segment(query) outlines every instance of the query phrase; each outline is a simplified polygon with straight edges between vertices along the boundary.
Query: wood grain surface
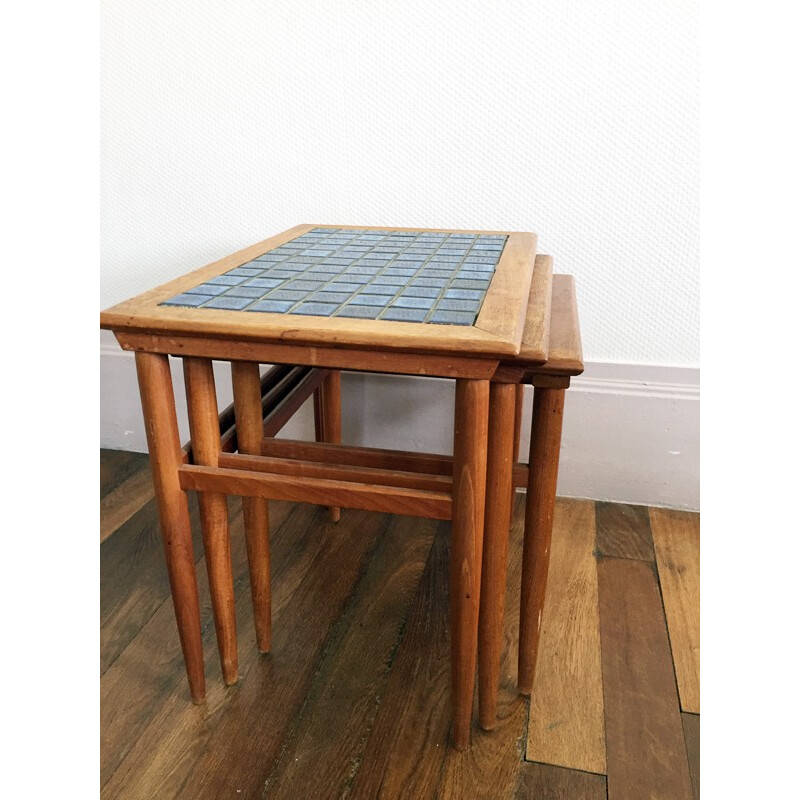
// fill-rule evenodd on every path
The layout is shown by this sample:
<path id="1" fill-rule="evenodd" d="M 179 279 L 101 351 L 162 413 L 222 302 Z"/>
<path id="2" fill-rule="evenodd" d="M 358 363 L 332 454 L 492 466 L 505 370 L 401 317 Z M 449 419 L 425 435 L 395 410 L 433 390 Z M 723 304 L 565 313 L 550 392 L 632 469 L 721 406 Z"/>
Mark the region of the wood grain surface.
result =
<path id="1" fill-rule="evenodd" d="M 164 556 L 156 503 L 154 497 L 100 546 L 100 673 L 104 673 L 131 642 L 139 631 L 170 596 L 170 590 Z M 196 498 L 192 497 L 189 504 L 194 550 L 198 557 L 203 554 Z"/>
<path id="2" fill-rule="evenodd" d="M 596 501 L 596 545 L 599 557 L 609 557 L 639 559 L 652 562 L 655 558 L 650 527 L 650 520 L 647 507 Z"/>
<path id="3" fill-rule="evenodd" d="M 515 800 L 606 800 L 606 778 L 602 775 L 576 771 L 545 764 L 527 763 L 521 767 Z M 629 800 L 635 800 L 632 795 Z"/>
<path id="4" fill-rule="evenodd" d="M 104 798 L 174 797 L 202 752 L 216 724 L 238 690 L 226 687 L 221 679 L 219 663 L 214 656 L 216 645 L 205 569 L 201 562 L 198 567 L 203 625 L 204 652 L 209 665 L 209 689 L 204 706 L 196 707 L 186 702 L 186 690 L 181 681 L 182 670 L 170 602 L 164 603 L 101 682 L 101 752 L 104 776 L 108 781 L 101 792 Z M 276 555 L 275 569 L 293 586 L 298 574 L 308 569 L 313 558 L 313 550 L 307 546 L 309 537 L 314 536 L 315 508 L 274 502 L 270 508 Z M 240 641 L 240 669 L 244 675 L 258 658 L 253 625 L 241 504 L 234 500 L 230 504 L 230 524 L 238 619 L 242 630 Z M 153 652 L 162 654 L 157 664 L 149 666 Z"/>
<path id="5" fill-rule="evenodd" d="M 700 714 L 700 532 L 698 514 L 653 508 L 650 514 L 657 564 L 682 710 Z"/>
<path id="6" fill-rule="evenodd" d="M 387 685 L 350 791 L 350 797 L 373 800 L 377 798 L 420 800 L 434 796 L 447 749 L 451 719 L 450 694 L 448 594 L 450 543 L 450 523 L 440 523 L 403 632 L 402 645 L 397 653 Z"/>
<path id="7" fill-rule="evenodd" d="M 337 798 L 346 792 L 361 761 L 363 748 L 381 702 L 402 629 L 432 544 L 437 523 L 405 517 L 394 517 L 381 540 L 365 574 L 328 645 L 326 658 L 314 681 L 275 771 L 266 784 L 269 797 L 291 799 L 300 797 Z M 324 742 L 324 759 L 320 758 L 320 742 Z"/>
<path id="8" fill-rule="evenodd" d="M 115 531 L 142 508 L 153 496 L 152 476 L 149 467 L 149 462 L 146 454 L 131 454 L 139 457 L 137 468 L 132 471 L 130 475 L 112 488 L 100 500 L 100 541 L 103 542 Z"/>
<path id="9" fill-rule="evenodd" d="M 275 616 L 272 653 L 255 661 L 243 678 L 234 702 L 229 703 L 206 743 L 205 749 L 188 776 L 178 796 L 198 800 L 217 797 L 259 798 L 278 760 L 294 720 L 302 707 L 325 652 L 325 644 L 367 564 L 370 553 L 386 529 L 388 516 L 347 510 L 352 523 L 344 536 L 339 531 L 339 527 L 328 522 L 326 509 L 315 509 L 313 528 L 305 537 L 313 558 L 305 571 L 294 576 L 294 581 L 274 581 L 273 604 L 277 612 L 278 592 L 283 592 L 283 620 Z M 284 595 L 292 593 L 290 602 Z"/>
<path id="10" fill-rule="evenodd" d="M 149 468 L 149 459 L 147 454 L 100 448 L 100 497 L 101 501 L 115 489 L 136 472 L 144 468 Z"/>
<path id="11" fill-rule="evenodd" d="M 445 756 L 437 797 L 455 800 L 468 797 L 477 800 L 513 796 L 518 770 L 522 766 L 525 746 L 525 730 L 528 718 L 528 702 L 517 692 L 516 673 L 518 645 L 520 586 L 524 521 L 524 496 L 520 496 L 516 503 L 509 537 L 505 608 L 502 636 L 503 644 L 500 666 L 500 684 L 497 700 L 494 727 L 491 731 L 482 730 L 480 726 L 473 725 L 472 744 L 469 750 L 461 752 L 449 748 Z"/>
<path id="12" fill-rule="evenodd" d="M 598 578 L 609 800 L 629 800 L 633 798 L 657 798 L 661 800 L 690 800 L 692 793 L 679 705 L 666 628 L 654 565 L 636 559 L 608 558 L 598 562 Z"/>
<path id="13" fill-rule="evenodd" d="M 548 588 L 543 615 L 538 662 L 531 698 L 526 759 L 590 772 L 606 773 L 604 713 L 598 606 L 597 572 L 594 554 L 594 510 L 592 501 L 559 499 L 556 505 L 554 520 Z"/>
<path id="14" fill-rule="evenodd" d="M 101 544 L 101 639 L 105 661 L 101 684 L 101 798 L 278 797 L 540 798 L 594 800 L 606 797 L 606 776 L 553 764 L 561 756 L 540 754 L 536 729 L 557 744 L 565 725 L 546 730 L 536 704 L 548 704 L 549 713 L 574 713 L 590 667 L 584 650 L 594 635 L 579 623 L 591 616 L 584 580 L 593 502 L 557 500 L 545 618 L 560 635 L 554 639 L 546 621 L 532 705 L 517 693 L 516 673 L 524 495 L 517 500 L 510 532 L 499 693 L 495 729 L 485 733 L 477 724 L 477 703 L 472 715 L 472 748 L 461 753 L 450 746 L 449 591 L 450 523 L 345 510 L 335 526 L 321 507 L 277 501 L 269 507 L 274 595 L 275 646 L 270 656 L 257 653 L 241 505 L 234 497 L 228 501 L 241 678 L 233 688 L 223 685 L 195 500 L 190 494 L 207 690 L 204 705 L 191 704 L 167 581 L 153 498 Z M 600 558 L 594 612 L 599 622 L 609 798 L 699 797 L 699 714 L 681 713 L 674 673 L 678 657 L 671 618 L 669 641 L 663 608 L 669 605 L 657 516 L 674 513 L 651 510 L 663 599 L 653 563 L 637 558 Z M 144 465 L 141 459 L 110 456 L 101 471 L 106 496 Z M 633 542 L 626 542 L 618 526 L 614 539 L 620 553 L 641 553 L 642 530 L 629 526 Z M 697 548 L 689 548 L 685 572 L 697 571 Z M 572 749 L 587 751 L 578 731 Z M 443 461 L 435 474 L 447 475 L 451 465 Z M 601 511 L 626 518 L 627 508 Z M 679 523 L 696 526 L 695 514 Z"/>

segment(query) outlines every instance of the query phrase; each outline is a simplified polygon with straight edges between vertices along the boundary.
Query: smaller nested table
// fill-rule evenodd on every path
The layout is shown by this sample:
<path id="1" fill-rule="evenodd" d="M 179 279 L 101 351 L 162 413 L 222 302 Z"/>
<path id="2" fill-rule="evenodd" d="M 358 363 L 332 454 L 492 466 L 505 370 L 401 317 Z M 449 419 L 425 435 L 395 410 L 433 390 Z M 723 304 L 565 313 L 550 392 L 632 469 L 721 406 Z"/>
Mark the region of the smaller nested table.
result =
<path id="1" fill-rule="evenodd" d="M 225 681 L 237 680 L 237 651 L 225 495 L 242 495 L 258 645 L 262 651 L 270 650 L 271 630 L 267 500 L 283 499 L 452 520 L 450 587 L 453 741 L 457 749 L 468 746 L 476 660 L 485 501 L 490 382 L 501 362 L 518 354 L 526 325 L 537 238 L 529 233 L 300 225 L 101 313 L 101 327 L 112 330 L 123 348 L 135 351 L 143 410 L 172 593 L 192 698 L 201 703 L 205 693 L 198 598 L 185 491 L 198 491 L 217 634 Z M 366 465 L 363 449 L 335 445 L 335 464 L 329 446 L 301 442 L 289 457 L 263 437 L 260 363 L 316 366 L 334 369 L 449 378 L 456 380 L 453 459 L 413 460 L 406 454 L 372 452 Z M 222 452 L 211 359 L 231 362 L 238 453 Z M 182 461 L 168 355 L 183 358 L 194 464 Z M 529 352 L 542 363 L 546 358 L 546 325 L 542 322 L 539 350 L 533 337 L 528 340 Z M 541 304 L 543 315 L 549 307 L 549 291 Z"/>

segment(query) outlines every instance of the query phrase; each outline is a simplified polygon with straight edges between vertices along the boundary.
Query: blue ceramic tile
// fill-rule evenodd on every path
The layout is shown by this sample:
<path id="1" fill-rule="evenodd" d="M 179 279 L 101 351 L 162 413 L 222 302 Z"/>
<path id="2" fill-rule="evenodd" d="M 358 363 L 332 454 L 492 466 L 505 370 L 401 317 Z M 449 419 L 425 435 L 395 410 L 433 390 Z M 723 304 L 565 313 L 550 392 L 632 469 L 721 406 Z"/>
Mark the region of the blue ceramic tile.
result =
<path id="1" fill-rule="evenodd" d="M 402 286 L 372 283 L 371 283 L 364 287 L 362 291 L 365 294 L 394 296 L 396 294 L 403 288 Z"/>
<path id="2" fill-rule="evenodd" d="M 292 280 L 287 283 L 285 287 L 288 290 L 299 290 L 312 291 L 319 290 L 325 282 L 317 280 Z"/>
<path id="3" fill-rule="evenodd" d="M 428 313 L 428 309 L 399 308 L 392 306 L 381 317 L 381 319 L 393 321 L 423 322 Z"/>
<path id="4" fill-rule="evenodd" d="M 478 301 L 474 300 L 443 299 L 437 304 L 437 309 L 456 311 L 466 311 L 477 312 L 478 308 Z"/>
<path id="5" fill-rule="evenodd" d="M 226 296 L 236 297 L 259 298 L 263 297 L 264 293 L 264 289 L 259 287 L 241 286 L 231 288 L 226 294 Z"/>
<path id="6" fill-rule="evenodd" d="M 294 305 L 293 301 L 263 300 L 249 307 L 248 311 L 257 311 L 264 312 L 281 313 L 285 312 Z"/>
<path id="7" fill-rule="evenodd" d="M 476 264 L 489 265 L 493 267 L 496 266 L 498 259 L 492 256 L 476 254 L 473 252 L 465 261 L 465 263 L 472 264 Z"/>
<path id="8" fill-rule="evenodd" d="M 352 298 L 350 305 L 382 306 L 387 304 L 391 298 L 391 295 L 385 295 L 359 294 Z"/>
<path id="9" fill-rule="evenodd" d="M 454 279 L 450 285 L 456 288 L 482 289 L 485 291 L 488 287 L 488 282 L 479 280 L 458 279 Z"/>
<path id="10" fill-rule="evenodd" d="M 264 273 L 261 277 L 270 278 L 276 278 L 291 279 L 303 274 L 293 271 L 285 269 L 270 269 Z"/>
<path id="11" fill-rule="evenodd" d="M 310 296 L 309 299 L 314 302 L 336 303 L 338 305 L 347 302 L 352 296 L 350 292 L 343 292 L 345 293 L 336 292 L 320 291 Z"/>
<path id="12" fill-rule="evenodd" d="M 215 285 L 206 283 L 194 288 L 187 290 L 187 294 L 196 294 L 208 296 L 216 296 L 225 292 L 228 291 L 229 287 L 224 285 Z"/>
<path id="13" fill-rule="evenodd" d="M 379 268 L 385 266 L 389 261 L 385 260 L 369 258 L 362 258 L 358 263 L 360 266 L 375 267 Z"/>
<path id="14" fill-rule="evenodd" d="M 457 289 L 449 289 L 445 291 L 444 296 L 445 299 L 452 299 L 479 300 L 483 295 L 482 291 L 475 289 Z"/>
<path id="15" fill-rule="evenodd" d="M 494 265 L 470 262 L 469 260 L 464 262 L 464 268 L 465 268 L 471 271 L 480 272 L 484 273 L 491 277 L 494 271 Z"/>
<path id="16" fill-rule="evenodd" d="M 430 309 L 433 305 L 435 301 L 435 298 L 401 296 L 392 301 L 392 307 L 415 308 L 421 308 Z"/>
<path id="17" fill-rule="evenodd" d="M 349 295 L 361 288 L 361 284 L 352 282 L 336 281 L 328 284 L 326 288 L 327 290 L 335 292 L 347 292 Z"/>
<path id="18" fill-rule="evenodd" d="M 436 324 L 448 324 L 473 325 L 476 315 L 473 313 L 459 312 L 453 311 L 437 311 L 429 318 L 429 322 Z"/>
<path id="19" fill-rule="evenodd" d="M 249 297 L 238 297 L 227 295 L 217 297 L 213 299 L 204 306 L 210 308 L 236 310 L 242 310 L 253 302 L 253 298 Z"/>
<path id="20" fill-rule="evenodd" d="M 230 271 L 226 274 L 231 276 L 238 277 L 242 276 L 247 277 L 253 277 L 261 275 L 265 271 L 263 266 L 259 269 L 240 267 Z"/>
<path id="21" fill-rule="evenodd" d="M 302 290 L 297 290 L 295 291 L 279 289 L 271 292 L 269 295 L 269 299 L 287 300 L 299 301 L 303 299 L 307 296 L 307 292 Z"/>
<path id="22" fill-rule="evenodd" d="M 208 283 L 218 285 L 226 285 L 231 286 L 243 283 L 247 279 L 244 277 L 240 277 L 224 274 L 213 278 L 206 282 Z"/>
<path id="23" fill-rule="evenodd" d="M 482 280 L 486 274 L 481 272 L 472 270 L 462 270 L 457 274 L 458 279 L 473 280 Z"/>
<path id="24" fill-rule="evenodd" d="M 257 287 L 265 289 L 276 287 L 286 282 L 282 279 L 276 278 L 268 278 L 260 277 L 248 281 L 243 285 L 250 287 Z"/>
<path id="25" fill-rule="evenodd" d="M 451 271 L 447 270 L 432 268 L 424 268 L 422 276 L 429 278 L 438 277 L 443 278 L 447 278 L 451 277 L 452 273 Z"/>
<path id="26" fill-rule="evenodd" d="M 403 296 L 410 297 L 437 298 L 440 292 L 440 288 L 435 287 L 415 286 L 408 286 L 403 292 Z"/>
<path id="27" fill-rule="evenodd" d="M 338 303 L 305 302 L 292 309 L 289 313 L 294 314 L 317 316 L 323 316 L 327 317 L 332 315 L 339 307 Z"/>
<path id="28" fill-rule="evenodd" d="M 309 270 L 304 277 L 305 279 L 310 280 L 322 281 L 323 283 L 327 283 L 331 281 L 338 280 L 340 277 L 339 273 L 321 272 L 314 272 Z"/>
<path id="29" fill-rule="evenodd" d="M 442 288 L 447 284 L 447 280 L 443 278 L 437 278 L 420 276 L 413 279 L 411 285 L 414 286 L 434 288 Z"/>
<path id="30" fill-rule="evenodd" d="M 339 309 L 335 316 L 343 317 L 373 319 L 377 319 L 380 314 L 384 311 L 384 307 L 380 306 L 361 306 L 349 304 Z"/>
<path id="31" fill-rule="evenodd" d="M 164 305 L 169 305 L 193 307 L 196 307 L 214 298 L 209 296 L 186 294 L 180 294 L 161 304 Z"/>

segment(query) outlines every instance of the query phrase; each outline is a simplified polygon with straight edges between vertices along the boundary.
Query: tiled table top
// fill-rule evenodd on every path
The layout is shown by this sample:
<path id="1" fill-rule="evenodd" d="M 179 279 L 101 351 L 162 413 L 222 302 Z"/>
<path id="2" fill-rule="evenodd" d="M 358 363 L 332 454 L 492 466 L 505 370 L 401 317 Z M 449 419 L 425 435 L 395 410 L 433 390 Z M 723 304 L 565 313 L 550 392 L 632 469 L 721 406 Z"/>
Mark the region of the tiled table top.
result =
<path id="1" fill-rule="evenodd" d="M 357 229 L 315 228 L 249 261 L 164 301 L 161 305 L 214 309 L 443 324 L 474 325 L 508 236 L 496 235 Z"/>
<path id="2" fill-rule="evenodd" d="M 444 355 L 436 369 L 449 370 L 453 359 L 497 358 L 519 354 L 536 253 L 536 235 L 528 232 L 391 228 L 302 224 L 292 228 L 115 305 L 101 313 L 101 327 L 112 330 L 124 348 L 177 354 L 190 352 L 222 358 L 256 359 L 271 363 L 270 358 L 300 363 L 297 358 L 324 358 L 332 365 L 344 350 L 360 351 L 348 357 L 380 366 L 387 359 L 383 355 L 370 361 L 366 353 Z M 542 333 L 537 351 L 542 362 L 546 359 L 546 340 Z M 419 371 L 433 369 L 432 362 L 419 363 Z M 538 329 L 547 331 L 543 308 Z M 319 355 L 299 348 L 320 347 Z M 540 293 L 549 305 L 549 291 Z"/>

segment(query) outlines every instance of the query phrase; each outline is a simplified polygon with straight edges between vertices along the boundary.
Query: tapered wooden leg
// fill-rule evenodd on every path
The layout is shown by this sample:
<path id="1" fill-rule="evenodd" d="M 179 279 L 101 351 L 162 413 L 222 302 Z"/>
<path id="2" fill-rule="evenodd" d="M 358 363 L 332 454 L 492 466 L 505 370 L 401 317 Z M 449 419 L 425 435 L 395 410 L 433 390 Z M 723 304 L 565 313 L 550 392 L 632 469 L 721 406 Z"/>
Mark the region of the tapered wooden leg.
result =
<path id="1" fill-rule="evenodd" d="M 486 483 L 486 458 L 488 427 L 489 381 L 460 379 L 456 383 L 454 444 L 452 545 L 450 575 L 451 655 L 453 718 L 453 743 L 456 750 L 469 747 L 471 714 L 473 703 L 481 577 L 481 569 Z"/>
<path id="2" fill-rule="evenodd" d="M 169 362 L 166 355 L 137 352 L 135 357 L 155 494 L 159 516 L 172 597 L 192 701 L 199 704 L 205 700 L 205 683 L 198 592 L 187 497 L 179 485 L 178 469 L 181 464 L 181 450 Z"/>
<path id="3" fill-rule="evenodd" d="M 227 686 L 236 683 L 238 676 L 238 660 L 236 632 L 235 602 L 226 499 L 222 494 L 200 492 L 198 497 L 210 590 L 223 677 Z M 212 364 L 208 359 L 184 358 L 184 375 L 194 464 L 217 467 L 221 448 L 217 402 Z"/>
<path id="4" fill-rule="evenodd" d="M 489 730 L 494 729 L 500 678 L 500 664 L 503 639 L 503 623 L 511 508 L 505 501 L 512 489 L 512 464 L 514 460 L 514 424 L 516 389 L 515 384 L 491 383 L 490 395 L 485 515 L 478 643 L 479 673 L 479 720 L 482 728 Z"/>
<path id="5" fill-rule="evenodd" d="M 268 652 L 271 648 L 271 598 L 268 503 L 264 498 L 242 498 L 250 580 L 257 644 L 259 652 Z M 259 368 L 257 363 L 247 362 L 232 362 L 232 378 L 238 447 L 240 453 L 260 456 L 263 434 L 263 422 Z"/>
<path id="6" fill-rule="evenodd" d="M 513 458 L 514 462 L 518 461 L 519 457 L 521 434 L 521 428 L 524 398 L 524 384 L 517 384 L 515 390 L 514 432 L 513 449 Z M 512 485 L 510 493 L 511 495 L 511 513 L 513 516 L 514 505 L 516 497 L 516 487 Z"/>
<path id="7" fill-rule="evenodd" d="M 339 370 L 330 370 L 321 388 L 322 414 L 322 425 L 323 441 L 336 444 L 341 443 L 341 374 Z M 341 510 L 337 507 L 330 507 L 329 512 L 330 519 L 336 523 L 340 518 Z"/>
<path id="8" fill-rule="evenodd" d="M 558 470 L 565 389 L 535 388 L 529 464 L 529 477 L 526 501 L 525 532 L 521 584 L 520 629 L 518 672 L 518 687 L 521 694 L 530 694 L 534 678 L 548 570 Z"/>

